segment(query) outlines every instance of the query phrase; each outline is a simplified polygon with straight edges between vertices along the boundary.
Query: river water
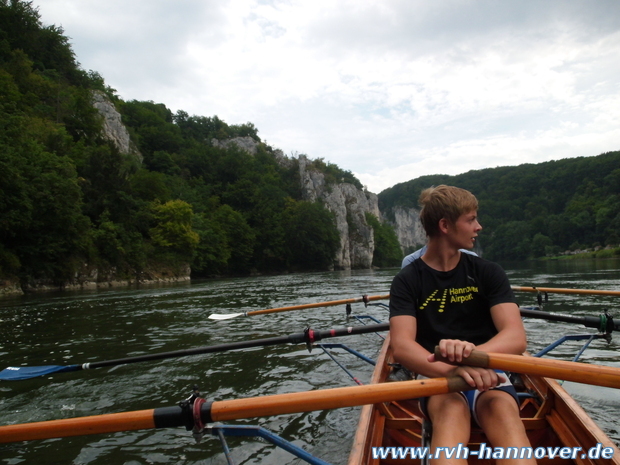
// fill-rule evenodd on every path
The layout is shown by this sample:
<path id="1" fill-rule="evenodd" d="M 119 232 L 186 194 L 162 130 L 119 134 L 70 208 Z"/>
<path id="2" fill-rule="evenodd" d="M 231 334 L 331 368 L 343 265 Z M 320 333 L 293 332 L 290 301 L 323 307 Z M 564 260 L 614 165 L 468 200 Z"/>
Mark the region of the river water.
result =
<path id="1" fill-rule="evenodd" d="M 217 321 L 206 318 L 212 313 L 231 313 L 385 294 L 397 269 L 388 269 L 209 280 L 165 286 L 44 294 L 0 300 L 0 369 L 9 366 L 69 365 L 298 333 L 309 327 L 318 330 L 361 324 L 347 319 L 344 306 L 321 308 L 252 316 Z M 155 361 L 53 375 L 22 381 L 0 381 L 0 425 L 59 419 L 171 406 L 188 397 L 194 384 L 208 400 L 221 400 L 355 385 L 351 378 L 318 347 L 309 352 L 304 345 L 284 345 Z M 93 465 L 184 464 L 227 464 L 218 438 L 205 437 L 198 445 L 184 428 L 124 432 L 0 445 L 0 464 L 86 464 Z M 333 464 L 345 464 L 359 414 L 358 407 L 233 422 L 236 424 L 260 425 Z M 620 260 L 503 264 L 513 285 L 565 288 L 620 290 Z M 616 443 L 620 444 L 620 392 L 612 389 L 567 383 L 563 384 Z M 606 309 L 620 318 L 619 297 L 550 294 L 543 310 L 573 315 L 598 315 Z M 260 439 L 230 438 L 231 456 L 239 464 L 296 464 L 302 461 Z M 536 352 L 564 334 L 587 333 L 593 331 L 573 324 L 525 319 L 530 352 Z M 620 347 L 617 338 L 609 343 L 596 339 L 582 357 L 582 361 L 620 367 Z M 341 342 L 375 359 L 383 340 L 374 333 L 324 341 Z M 362 382 L 369 382 L 373 366 L 338 348 L 331 353 Z M 387 322 L 387 311 L 379 306 L 367 306 L 353 303 L 353 315 L 369 315 Z M 582 344 L 574 341 L 556 348 L 549 356 L 570 360 Z M 518 302 L 524 306 L 537 304 L 534 293 L 517 293 Z"/>

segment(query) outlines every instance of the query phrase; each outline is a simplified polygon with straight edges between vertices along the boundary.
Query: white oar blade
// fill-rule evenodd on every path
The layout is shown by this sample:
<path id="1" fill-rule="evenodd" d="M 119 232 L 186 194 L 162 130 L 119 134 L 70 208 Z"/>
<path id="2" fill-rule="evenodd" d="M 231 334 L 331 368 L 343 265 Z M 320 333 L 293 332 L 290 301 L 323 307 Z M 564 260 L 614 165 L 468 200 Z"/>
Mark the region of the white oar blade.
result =
<path id="1" fill-rule="evenodd" d="M 232 314 L 212 314 L 208 317 L 209 319 L 220 320 L 225 320 L 234 318 L 245 315 L 244 313 L 234 313 Z"/>

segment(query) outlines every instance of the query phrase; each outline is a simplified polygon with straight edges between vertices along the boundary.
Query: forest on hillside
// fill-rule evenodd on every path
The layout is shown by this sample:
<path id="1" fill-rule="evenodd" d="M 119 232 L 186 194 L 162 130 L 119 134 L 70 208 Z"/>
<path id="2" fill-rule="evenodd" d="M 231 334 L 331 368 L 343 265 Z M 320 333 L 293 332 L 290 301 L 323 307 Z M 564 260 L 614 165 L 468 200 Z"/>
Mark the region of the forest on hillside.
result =
<path id="1" fill-rule="evenodd" d="M 82 71 L 62 27 L 44 25 L 37 9 L 28 1 L 0 0 L 0 279 L 19 279 L 23 286 L 41 279 L 61 284 L 90 268 L 119 278 L 135 276 L 147 269 L 167 268 L 173 271 L 191 266 L 193 277 L 298 270 L 329 270 L 340 240 L 331 212 L 320 202 L 308 202 L 301 199 L 298 160 L 291 157 L 286 164 L 278 163 L 272 147 L 262 143 L 254 124 L 229 125 L 217 117 L 191 116 L 181 110 L 174 114 L 163 104 L 149 101 L 123 101 L 96 71 Z M 93 91 L 103 92 L 119 111 L 138 151 L 123 154 L 102 134 L 103 118 L 93 106 Z M 311 167 L 323 173 L 327 182 L 350 182 L 361 188 L 361 184 L 351 173 L 321 159 L 311 160 Z M 212 139 L 224 140 L 248 135 L 259 143 L 254 156 L 233 145 L 226 149 L 212 144 Z"/>
<path id="2" fill-rule="evenodd" d="M 284 157 L 260 139 L 258 129 L 251 123 L 231 125 L 214 116 L 190 115 L 183 111 L 172 112 L 162 103 L 121 99 L 98 72 L 82 70 L 62 28 L 45 24 L 30 1 L 0 0 L 0 280 L 18 280 L 23 287 L 43 281 L 60 285 L 96 269 L 100 279 L 113 275 L 117 279 L 137 277 L 145 270 L 165 269 L 180 273 L 190 265 L 193 276 L 242 275 L 252 273 L 330 269 L 340 240 L 333 214 L 321 203 L 302 200 L 298 159 Z M 380 206 L 388 221 L 391 206 L 416 207 L 421 189 L 445 182 L 469 189 L 480 199 L 480 218 L 484 227 L 480 241 L 485 257 L 496 260 L 521 259 L 620 242 L 620 151 L 592 157 L 474 171 L 457 176 L 426 176 L 393 187 L 379 194 Z M 93 107 L 93 92 L 105 94 L 121 114 L 136 149 L 124 154 L 104 136 L 102 115 Z M 376 266 L 398 266 L 403 254 L 390 224 L 373 217 L 365 218 L 374 230 L 375 248 L 372 264 Z M 363 188 L 352 173 L 320 158 L 310 161 L 310 167 L 324 174 L 327 185 L 344 182 Z M 258 143 L 254 156 L 233 145 L 226 147 L 211 142 L 249 136 Z"/>
<path id="3" fill-rule="evenodd" d="M 418 208 L 417 202 L 422 189 L 435 185 L 444 184 L 455 185 L 469 190 L 475 194 L 479 201 L 479 216 L 482 227 L 479 244 L 485 257 L 492 260 L 518 260 L 558 255 L 563 252 L 611 246 L 617 247 L 620 242 L 620 152 L 610 152 L 595 156 L 545 162 L 538 164 L 525 164 L 514 167 L 501 167 L 472 171 L 454 176 L 441 175 L 421 177 L 389 188 L 379 194 L 381 212 L 391 211 L 394 206 Z"/>

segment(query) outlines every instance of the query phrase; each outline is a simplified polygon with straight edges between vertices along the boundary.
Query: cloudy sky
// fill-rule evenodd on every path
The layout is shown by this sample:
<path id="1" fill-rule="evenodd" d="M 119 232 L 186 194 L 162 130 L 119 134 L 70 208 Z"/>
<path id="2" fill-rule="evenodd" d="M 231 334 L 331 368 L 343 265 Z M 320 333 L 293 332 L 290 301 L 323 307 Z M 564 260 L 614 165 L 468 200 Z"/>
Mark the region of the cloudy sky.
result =
<path id="1" fill-rule="evenodd" d="M 44 24 L 62 25 L 84 70 L 97 70 L 123 100 L 151 100 L 192 115 L 217 116 L 229 124 L 254 123 L 263 141 L 289 155 L 301 154 L 324 159 L 354 173 L 373 193 L 425 174 L 457 174 L 476 169 L 598 154 L 620 149 L 620 2 L 614 0 L 125 0 L 34 0 Z"/>

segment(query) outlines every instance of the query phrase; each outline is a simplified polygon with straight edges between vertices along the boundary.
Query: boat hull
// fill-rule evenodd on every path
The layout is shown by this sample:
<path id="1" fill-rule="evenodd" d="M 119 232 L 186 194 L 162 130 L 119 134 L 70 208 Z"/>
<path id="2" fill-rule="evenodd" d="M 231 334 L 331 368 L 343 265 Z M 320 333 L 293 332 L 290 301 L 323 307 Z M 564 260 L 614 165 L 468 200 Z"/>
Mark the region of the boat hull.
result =
<path id="1" fill-rule="evenodd" d="M 519 389 L 526 393 L 521 399 L 521 416 L 527 431 L 533 451 L 539 448 L 559 452 L 561 448 L 566 447 L 578 452 L 567 454 L 568 458 L 546 456 L 538 459 L 538 463 L 597 465 L 620 464 L 620 452 L 616 446 L 566 391 L 553 379 L 522 375 Z M 412 459 L 410 452 L 405 458 L 396 458 L 389 455 L 384 458 L 373 458 L 372 447 L 384 447 L 418 448 L 427 445 L 423 438 L 424 419 L 419 409 L 417 399 L 363 406 L 347 465 L 385 464 L 396 463 L 401 465 L 422 463 L 421 459 Z M 467 447 L 469 451 L 479 451 L 482 444 L 486 444 L 488 454 L 481 457 L 469 455 L 467 462 L 477 464 L 495 464 L 494 451 L 482 432 L 477 427 L 472 427 L 472 434 Z M 379 356 L 371 383 L 389 382 L 392 358 L 388 335 Z M 588 452 L 596 448 L 600 451 L 606 448 L 611 458 L 588 456 Z"/>

